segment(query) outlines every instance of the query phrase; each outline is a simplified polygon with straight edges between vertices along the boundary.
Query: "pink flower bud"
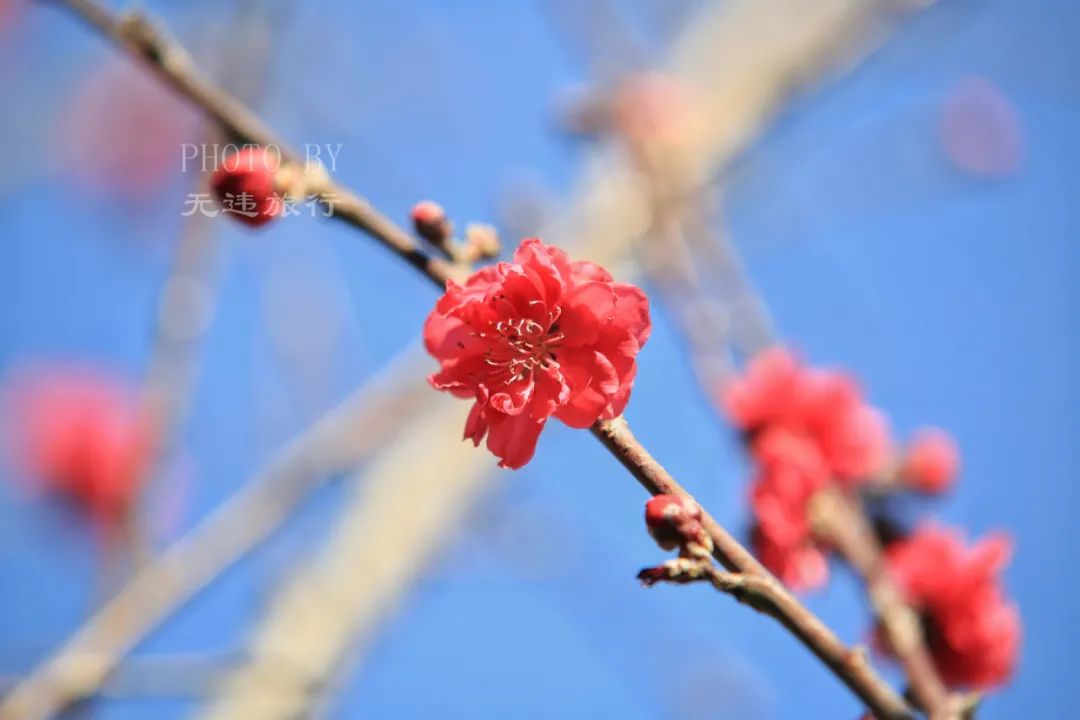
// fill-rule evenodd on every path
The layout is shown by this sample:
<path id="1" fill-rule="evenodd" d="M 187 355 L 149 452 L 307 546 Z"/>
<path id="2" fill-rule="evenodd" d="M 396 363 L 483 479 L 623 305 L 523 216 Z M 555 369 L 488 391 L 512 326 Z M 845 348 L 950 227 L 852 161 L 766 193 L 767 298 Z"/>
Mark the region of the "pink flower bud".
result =
<path id="1" fill-rule="evenodd" d="M 429 200 L 424 200 L 416 204 L 411 211 L 411 217 L 416 233 L 436 247 L 445 247 L 449 242 L 453 233 L 452 225 L 443 208 L 438 204 Z"/>
<path id="2" fill-rule="evenodd" d="M 900 473 L 905 484 L 916 490 L 927 493 L 941 493 L 949 488 L 957 475 L 959 463 L 959 451 L 954 441 L 949 434 L 942 430 L 934 428 L 926 428 L 917 432 L 907 448 L 901 463 Z"/>
<path id="3" fill-rule="evenodd" d="M 280 156 L 264 147 L 249 146 L 225 157 L 211 179 L 210 187 L 224 213 L 251 227 L 260 227 L 280 215 L 283 206 L 282 199 L 277 191 L 275 179 L 280 166 Z"/>
<path id="4" fill-rule="evenodd" d="M 700 507 L 691 499 L 674 495 L 666 494 L 655 496 L 646 503 L 645 519 L 649 532 L 661 547 L 666 550 L 671 550 L 693 542 L 701 544 L 704 532 L 700 522 L 702 515 Z"/>

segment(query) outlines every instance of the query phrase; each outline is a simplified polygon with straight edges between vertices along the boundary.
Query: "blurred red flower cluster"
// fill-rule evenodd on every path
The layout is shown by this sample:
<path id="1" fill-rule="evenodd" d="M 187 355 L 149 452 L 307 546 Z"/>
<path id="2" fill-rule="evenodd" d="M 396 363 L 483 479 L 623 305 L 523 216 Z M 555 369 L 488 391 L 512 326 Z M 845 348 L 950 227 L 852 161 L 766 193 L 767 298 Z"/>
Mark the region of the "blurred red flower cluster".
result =
<path id="1" fill-rule="evenodd" d="M 758 470 L 751 491 L 751 503 L 756 519 L 754 541 L 763 563 L 795 589 L 807 589 L 823 585 L 828 575 L 825 557 L 815 543 L 810 525 L 810 501 L 830 483 L 850 490 L 884 468 L 890 459 L 890 444 L 888 426 L 881 412 L 865 404 L 856 382 L 839 372 L 804 367 L 786 350 L 775 347 L 755 357 L 744 377 L 732 382 L 726 389 L 723 403 L 731 419 L 747 436 Z"/>
<path id="2" fill-rule="evenodd" d="M 856 382 L 842 372 L 806 367 L 788 349 L 771 348 L 752 359 L 744 375 L 727 384 L 721 401 L 732 422 L 742 430 L 757 470 L 750 491 L 754 547 L 762 562 L 792 588 L 806 590 L 822 586 L 828 580 L 828 542 L 815 532 L 815 501 L 826 490 L 850 495 L 871 487 L 879 493 L 903 490 L 938 494 L 952 486 L 959 468 L 959 452 L 949 434 L 931 427 L 917 431 L 904 449 L 897 454 L 884 415 L 866 403 Z M 997 575 L 1008 556 L 1008 540 L 998 536 L 966 551 L 957 535 L 929 526 L 888 546 L 888 561 L 913 607 L 922 613 L 931 650 L 944 680 L 950 685 L 984 687 L 1002 682 L 1010 674 L 1019 643 L 1020 623 L 1015 607 L 1006 602 Z"/>

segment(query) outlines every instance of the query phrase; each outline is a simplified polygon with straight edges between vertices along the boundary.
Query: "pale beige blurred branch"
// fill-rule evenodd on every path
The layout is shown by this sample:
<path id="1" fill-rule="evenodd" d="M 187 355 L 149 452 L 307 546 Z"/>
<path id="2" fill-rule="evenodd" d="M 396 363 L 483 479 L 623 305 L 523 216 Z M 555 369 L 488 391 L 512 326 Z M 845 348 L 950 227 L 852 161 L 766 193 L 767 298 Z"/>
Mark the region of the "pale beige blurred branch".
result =
<path id="1" fill-rule="evenodd" d="M 53 656 L 20 683 L 0 704 L 0 720 L 28 720 L 51 717 L 72 702 L 94 693 L 118 661 L 153 629 L 222 572 L 267 537 L 314 488 L 355 465 L 398 432 L 414 417 L 430 394 L 422 367 L 402 362 L 389 377 L 381 377 L 343 403 L 288 446 L 266 472 L 257 476 L 182 538 L 138 570 L 124 588 L 93 617 Z"/>
<path id="2" fill-rule="evenodd" d="M 440 397 L 428 402 L 423 416 L 379 452 L 372 465 L 355 480 L 355 488 L 324 547 L 295 576 L 273 600 L 264 619 L 258 624 L 248 654 L 251 659 L 228 676 L 217 699 L 198 716 L 216 720 L 304 717 L 311 701 L 326 687 L 327 679 L 352 644 L 370 638 L 394 607 L 397 597 L 416 580 L 418 567 L 422 567 L 444 547 L 444 539 L 453 535 L 474 499 L 491 484 L 490 458 L 446 429 L 462 426 L 468 408 L 452 398 Z"/>

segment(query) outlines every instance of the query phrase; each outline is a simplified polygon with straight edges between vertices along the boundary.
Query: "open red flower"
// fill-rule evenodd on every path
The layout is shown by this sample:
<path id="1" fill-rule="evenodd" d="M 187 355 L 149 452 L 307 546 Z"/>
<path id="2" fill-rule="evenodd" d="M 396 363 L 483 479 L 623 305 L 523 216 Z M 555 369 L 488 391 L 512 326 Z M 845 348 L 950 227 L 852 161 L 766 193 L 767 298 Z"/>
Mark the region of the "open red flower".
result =
<path id="1" fill-rule="evenodd" d="M 1011 553 L 1011 540 L 1003 534 L 994 534 L 967 548 L 958 533 L 938 526 L 929 525 L 920 528 L 909 537 L 890 546 L 887 553 L 889 567 L 909 602 L 924 617 L 929 649 L 943 680 L 952 687 L 990 688 L 1001 684 L 1011 676 L 1019 650 L 1021 623 L 1017 607 L 1006 599 L 999 575 Z"/>
<path id="2" fill-rule="evenodd" d="M 552 415 L 574 428 L 587 428 L 599 419 L 610 419 L 621 414 L 628 401 L 636 371 L 636 356 L 649 337 L 651 327 L 647 296 L 636 286 L 615 282 L 606 270 L 590 262 L 570 262 L 564 252 L 534 238 L 523 241 L 512 260 L 479 270 L 462 284 L 451 281 L 424 325 L 424 341 L 429 352 L 441 363 L 441 369 L 429 378 L 434 388 L 476 401 L 465 427 L 465 436 L 477 445 L 487 436 L 487 447 L 499 458 L 501 467 L 520 468 L 532 458 L 541 429 Z"/>
<path id="3" fill-rule="evenodd" d="M 789 424 L 797 418 L 792 416 L 797 404 L 800 383 L 804 370 L 792 353 L 782 347 L 772 347 L 756 355 L 749 364 L 744 375 L 728 384 L 724 389 L 722 400 L 725 411 L 734 424 L 743 429 L 751 432 L 768 424 Z"/>
<path id="4" fill-rule="evenodd" d="M 879 411 L 865 403 L 857 383 L 846 375 L 837 371 L 804 367 L 787 349 L 776 347 L 763 352 L 752 360 L 744 377 L 731 382 L 725 390 L 722 400 L 728 415 L 737 426 L 752 434 L 769 427 L 782 427 L 804 436 L 815 444 L 836 480 L 846 486 L 857 484 L 884 466 L 888 461 L 891 444 L 886 420 Z"/>
<path id="5" fill-rule="evenodd" d="M 43 490 L 63 495 L 100 522 L 108 524 L 120 519 L 134 497 L 146 441 L 135 404 L 125 387 L 114 379 L 86 369 L 58 367 L 39 370 L 15 381 L 12 394 L 18 424 L 17 449 L 23 464 Z"/>

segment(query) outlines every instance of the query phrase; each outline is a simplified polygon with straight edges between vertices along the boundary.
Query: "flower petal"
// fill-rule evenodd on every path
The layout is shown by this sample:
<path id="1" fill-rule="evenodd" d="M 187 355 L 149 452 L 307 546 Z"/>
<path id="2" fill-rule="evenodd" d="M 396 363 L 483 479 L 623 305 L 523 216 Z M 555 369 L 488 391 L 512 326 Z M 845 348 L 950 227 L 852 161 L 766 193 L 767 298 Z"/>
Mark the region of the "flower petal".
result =
<path id="1" fill-rule="evenodd" d="M 492 394 L 489 400 L 490 406 L 502 413 L 508 415 L 520 415 L 529 404 L 533 396 L 534 390 L 534 383 L 529 377 L 514 382 L 499 391 Z"/>
<path id="2" fill-rule="evenodd" d="M 487 443 L 488 449 L 500 459 L 499 466 L 511 469 L 517 469 L 525 465 L 534 455 L 539 435 L 545 424 L 545 420 L 537 421 L 525 414 L 507 418 L 504 422 L 490 426 Z"/>
<path id="3" fill-rule="evenodd" d="M 478 446 L 483 439 L 488 429 L 487 424 L 483 417 L 483 406 L 479 403 L 475 403 L 473 406 L 467 419 L 463 439 L 473 440 L 474 446 Z"/>
<path id="4" fill-rule="evenodd" d="M 559 320 L 559 329 L 566 336 L 565 344 L 569 347 L 581 347 L 595 344 L 598 340 L 603 326 L 607 324 L 615 313 L 616 297 L 609 283 L 590 282 L 574 288 L 570 295 L 566 298 L 562 315 Z"/>

